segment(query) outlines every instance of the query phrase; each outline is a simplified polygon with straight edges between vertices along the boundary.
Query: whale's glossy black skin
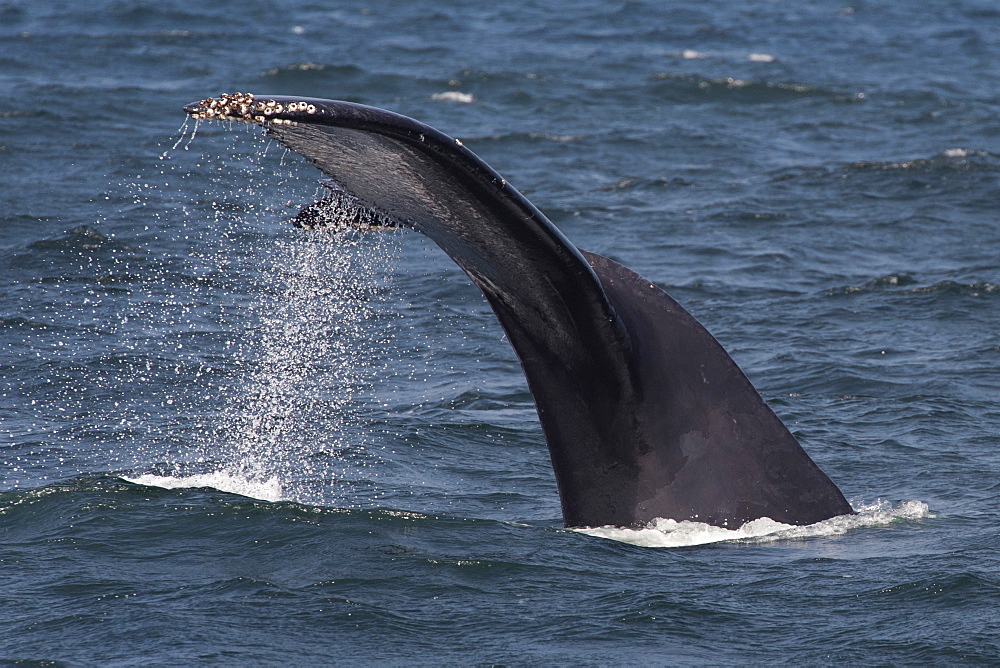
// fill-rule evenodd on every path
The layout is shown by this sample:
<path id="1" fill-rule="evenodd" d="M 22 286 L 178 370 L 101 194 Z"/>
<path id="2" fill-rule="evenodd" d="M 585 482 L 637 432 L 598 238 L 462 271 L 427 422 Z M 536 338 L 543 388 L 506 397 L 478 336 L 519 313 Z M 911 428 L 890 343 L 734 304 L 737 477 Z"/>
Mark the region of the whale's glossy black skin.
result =
<path id="1" fill-rule="evenodd" d="M 813 462 L 716 340 L 667 294 L 643 278 L 607 258 L 578 250 L 542 213 L 457 140 L 412 119 L 391 112 L 350 103 L 306 98 L 256 96 L 255 101 L 274 101 L 267 115 L 239 119 L 264 124 L 268 134 L 303 156 L 366 207 L 430 237 L 469 275 L 495 312 L 521 362 L 549 448 L 566 526 L 642 526 L 657 518 L 697 521 L 734 528 L 761 516 L 798 526 L 853 512 L 840 490 Z M 197 116 L 206 103 L 196 103 L 184 109 Z"/>

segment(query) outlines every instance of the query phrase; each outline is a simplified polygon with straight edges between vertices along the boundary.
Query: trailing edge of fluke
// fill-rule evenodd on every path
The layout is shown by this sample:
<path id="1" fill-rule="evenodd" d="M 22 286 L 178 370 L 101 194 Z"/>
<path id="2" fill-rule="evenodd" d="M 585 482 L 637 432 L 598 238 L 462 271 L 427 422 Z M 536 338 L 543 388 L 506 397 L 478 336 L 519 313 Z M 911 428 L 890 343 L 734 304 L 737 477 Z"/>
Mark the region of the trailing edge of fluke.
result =
<path id="1" fill-rule="evenodd" d="M 732 528 L 761 517 L 799 526 L 854 512 L 838 488 L 813 462 L 716 340 L 672 298 L 644 278 L 605 257 L 578 250 L 542 213 L 461 142 L 415 120 L 388 111 L 346 102 L 237 93 L 190 104 L 184 110 L 195 119 L 241 121 L 263 125 L 267 134 L 301 155 L 335 182 L 334 191 L 375 220 L 405 226 L 427 235 L 458 264 L 483 292 L 520 359 L 544 431 L 558 485 L 565 524 L 569 527 L 643 526 L 657 518 L 697 521 Z"/>

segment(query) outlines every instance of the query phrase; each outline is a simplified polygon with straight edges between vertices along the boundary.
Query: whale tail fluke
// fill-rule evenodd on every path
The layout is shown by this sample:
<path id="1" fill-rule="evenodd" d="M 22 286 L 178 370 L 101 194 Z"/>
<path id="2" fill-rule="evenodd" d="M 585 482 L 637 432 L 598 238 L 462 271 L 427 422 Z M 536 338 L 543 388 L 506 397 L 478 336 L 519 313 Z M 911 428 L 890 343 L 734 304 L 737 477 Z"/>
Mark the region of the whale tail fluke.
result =
<path id="1" fill-rule="evenodd" d="M 264 125 L 268 134 L 305 158 L 335 182 L 327 197 L 303 209 L 295 219 L 300 226 L 409 227 L 427 235 L 457 263 L 481 290 L 497 316 L 521 362 L 549 448 L 567 526 L 641 526 L 656 518 L 699 521 L 731 528 L 762 516 L 790 524 L 807 524 L 853 511 L 840 491 L 812 461 L 716 340 L 666 293 L 633 272 L 604 257 L 578 250 L 540 211 L 456 139 L 402 115 L 357 104 L 316 99 L 238 94 L 191 104 L 184 109 L 195 118 L 237 120 Z"/>

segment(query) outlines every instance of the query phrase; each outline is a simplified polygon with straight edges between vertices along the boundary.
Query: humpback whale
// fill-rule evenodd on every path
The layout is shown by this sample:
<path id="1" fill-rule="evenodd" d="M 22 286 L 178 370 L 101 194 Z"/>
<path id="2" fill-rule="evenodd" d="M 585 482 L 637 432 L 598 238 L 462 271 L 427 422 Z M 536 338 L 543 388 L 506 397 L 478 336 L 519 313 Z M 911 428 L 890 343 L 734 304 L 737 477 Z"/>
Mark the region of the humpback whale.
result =
<path id="1" fill-rule="evenodd" d="M 609 258 L 577 249 L 540 211 L 459 140 L 406 116 L 364 105 L 320 99 L 234 93 L 186 105 L 185 110 L 194 119 L 240 121 L 262 125 L 267 133 L 332 179 L 331 196 L 347 198 L 375 219 L 411 228 L 429 237 L 456 262 L 485 296 L 519 358 L 538 413 L 557 482 L 566 527 L 641 527 L 658 518 L 695 521 L 732 528 L 762 517 L 799 526 L 854 512 L 839 489 L 816 465 L 713 336 L 664 291 Z M 314 227 L 322 217 L 308 206 L 297 220 Z"/>

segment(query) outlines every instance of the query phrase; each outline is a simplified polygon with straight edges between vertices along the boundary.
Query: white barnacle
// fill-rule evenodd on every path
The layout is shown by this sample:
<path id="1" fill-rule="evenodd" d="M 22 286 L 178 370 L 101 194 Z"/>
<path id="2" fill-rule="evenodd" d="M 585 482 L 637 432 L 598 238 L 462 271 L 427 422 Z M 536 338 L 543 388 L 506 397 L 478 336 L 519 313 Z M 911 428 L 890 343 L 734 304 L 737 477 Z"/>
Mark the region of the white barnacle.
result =
<path id="1" fill-rule="evenodd" d="M 463 144 L 461 140 L 456 138 L 455 141 L 456 145 L 460 147 L 464 145 Z"/>
<path id="2" fill-rule="evenodd" d="M 314 104 L 309 104 L 306 108 L 306 109 L 309 114 L 313 114 L 316 112 L 316 108 Z"/>

